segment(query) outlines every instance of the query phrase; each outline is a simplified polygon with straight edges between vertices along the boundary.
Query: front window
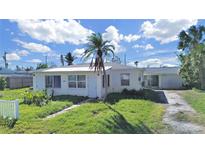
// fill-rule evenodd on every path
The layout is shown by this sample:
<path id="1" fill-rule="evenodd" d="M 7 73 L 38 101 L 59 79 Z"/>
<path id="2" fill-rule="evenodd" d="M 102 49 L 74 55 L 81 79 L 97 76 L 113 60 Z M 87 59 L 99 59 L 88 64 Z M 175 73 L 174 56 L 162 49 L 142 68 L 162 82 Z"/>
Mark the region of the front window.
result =
<path id="1" fill-rule="evenodd" d="M 52 76 L 46 76 L 45 78 L 46 84 L 46 88 L 52 88 Z"/>
<path id="2" fill-rule="evenodd" d="M 77 87 L 76 82 L 76 75 L 69 75 L 68 78 L 68 87 L 71 88 L 76 88 Z"/>
<path id="3" fill-rule="evenodd" d="M 152 75 L 151 78 L 151 86 L 156 87 L 160 86 L 159 85 L 159 76 L 157 75 Z"/>
<path id="4" fill-rule="evenodd" d="M 61 88 L 61 76 L 46 76 L 45 79 L 46 84 L 46 88 Z"/>
<path id="5" fill-rule="evenodd" d="M 86 88 L 86 76 L 84 75 L 69 75 L 68 78 L 68 87 L 71 88 Z"/>
<path id="6" fill-rule="evenodd" d="M 129 86 L 130 84 L 130 74 L 126 73 L 122 74 L 121 75 L 121 86 Z"/>
<path id="7" fill-rule="evenodd" d="M 110 75 L 107 75 L 107 87 L 111 86 L 110 85 Z M 102 83 L 103 89 L 105 85 L 104 84 L 104 74 L 102 77 Z"/>
<path id="8" fill-rule="evenodd" d="M 138 81 L 140 82 L 141 81 L 141 77 L 138 77 Z"/>
<path id="9" fill-rule="evenodd" d="M 84 75 L 78 75 L 77 78 L 78 88 L 86 88 L 86 76 Z"/>

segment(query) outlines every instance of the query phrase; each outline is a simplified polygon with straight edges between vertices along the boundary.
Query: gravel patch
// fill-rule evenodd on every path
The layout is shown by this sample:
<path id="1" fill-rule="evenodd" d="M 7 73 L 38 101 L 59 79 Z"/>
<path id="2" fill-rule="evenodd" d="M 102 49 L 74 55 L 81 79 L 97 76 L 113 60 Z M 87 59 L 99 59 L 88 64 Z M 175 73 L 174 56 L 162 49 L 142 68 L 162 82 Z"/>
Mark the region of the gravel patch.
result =
<path id="1" fill-rule="evenodd" d="M 174 132 L 170 132 L 168 133 L 185 134 L 192 134 L 205 133 L 205 129 L 204 127 L 194 123 L 187 121 L 177 121 L 177 119 L 175 117 L 176 114 L 180 112 L 184 113 L 188 113 L 192 115 L 196 114 L 196 111 L 183 99 L 181 97 L 177 92 L 178 91 L 172 91 L 164 90 L 164 94 L 167 100 L 168 104 L 165 105 L 166 109 L 166 112 L 163 118 L 163 122 L 168 125 L 172 127 L 172 131 Z"/>

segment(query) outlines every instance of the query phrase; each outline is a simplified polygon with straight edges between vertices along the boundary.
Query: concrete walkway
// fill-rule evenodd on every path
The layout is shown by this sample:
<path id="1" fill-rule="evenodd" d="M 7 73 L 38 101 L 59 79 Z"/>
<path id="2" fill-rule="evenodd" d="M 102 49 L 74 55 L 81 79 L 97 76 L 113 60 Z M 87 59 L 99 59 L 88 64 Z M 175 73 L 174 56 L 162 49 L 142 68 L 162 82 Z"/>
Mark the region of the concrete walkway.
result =
<path id="1" fill-rule="evenodd" d="M 68 111 L 81 105 L 79 104 L 75 105 L 73 105 L 58 112 L 50 115 L 43 119 L 48 119 L 53 118 Z"/>
<path id="2" fill-rule="evenodd" d="M 74 108 L 78 107 L 82 104 L 93 100 L 94 99 L 88 99 L 86 100 L 85 100 L 73 105 L 62 110 L 48 116 L 44 118 L 44 120 L 48 119 L 53 118 L 66 112 Z"/>
<path id="3" fill-rule="evenodd" d="M 170 91 L 164 90 L 164 93 L 166 100 L 169 103 L 165 105 L 166 109 L 166 112 L 163 118 L 163 122 L 168 125 L 172 127 L 172 132 L 168 132 L 170 133 L 187 134 L 205 133 L 205 129 L 204 127 L 188 121 L 180 121 L 176 119 L 176 114 L 179 113 L 184 113 L 188 114 L 192 116 L 196 115 L 196 113 L 194 109 L 190 107 L 188 103 L 178 94 L 178 91 Z"/>

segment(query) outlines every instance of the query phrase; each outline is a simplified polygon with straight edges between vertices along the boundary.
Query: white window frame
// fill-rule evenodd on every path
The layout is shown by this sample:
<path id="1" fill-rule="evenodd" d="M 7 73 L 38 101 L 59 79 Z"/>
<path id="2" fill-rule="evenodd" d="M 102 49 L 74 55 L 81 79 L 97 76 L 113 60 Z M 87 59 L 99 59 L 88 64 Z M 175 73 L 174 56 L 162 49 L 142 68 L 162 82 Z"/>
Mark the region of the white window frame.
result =
<path id="1" fill-rule="evenodd" d="M 121 73 L 120 76 L 121 86 L 130 86 L 130 73 Z M 121 81 L 126 79 L 122 79 L 123 77 L 123 75 L 127 75 L 128 77 L 128 84 L 123 84 L 123 81 Z"/>
<path id="2" fill-rule="evenodd" d="M 77 75 L 77 88 L 86 88 L 86 79 L 86 75 L 81 75 Z M 80 76 L 84 76 L 85 78 L 84 80 L 78 80 L 78 77 Z M 84 83 L 85 85 L 85 87 L 79 87 L 79 83 Z"/>
<path id="3" fill-rule="evenodd" d="M 107 74 L 107 87 L 110 87 L 110 74 Z M 102 75 L 102 88 L 105 88 L 104 79 L 104 75 Z"/>
<path id="4" fill-rule="evenodd" d="M 62 84 L 61 81 L 61 75 L 46 75 L 45 78 L 45 87 L 48 88 L 61 88 L 62 85 L 61 84 Z M 53 79 L 57 76 L 59 76 L 60 77 L 60 87 L 55 87 L 55 82 L 54 84 L 55 80 Z M 46 82 L 46 77 L 50 77 L 51 79 L 51 83 L 52 81 L 51 86 L 52 87 L 47 87 Z"/>
<path id="5" fill-rule="evenodd" d="M 76 84 L 77 79 L 77 75 L 68 75 L 68 88 L 73 88 L 77 88 L 77 82 Z M 69 76 L 75 76 L 75 80 L 69 80 Z M 70 87 L 69 84 L 70 83 L 75 83 L 75 87 Z"/>
<path id="6" fill-rule="evenodd" d="M 87 76 L 86 75 L 68 75 L 68 88 L 75 88 L 84 89 L 88 86 L 86 85 L 87 83 L 87 78 L 86 80 Z M 75 85 L 75 87 L 70 87 L 69 84 L 71 82 L 75 82 L 76 87 Z M 78 77 L 81 76 L 85 76 L 85 80 L 78 80 Z M 78 83 L 79 84 L 80 83 L 85 83 L 85 87 L 79 87 Z M 69 80 L 69 76 L 75 76 L 75 80 Z"/>

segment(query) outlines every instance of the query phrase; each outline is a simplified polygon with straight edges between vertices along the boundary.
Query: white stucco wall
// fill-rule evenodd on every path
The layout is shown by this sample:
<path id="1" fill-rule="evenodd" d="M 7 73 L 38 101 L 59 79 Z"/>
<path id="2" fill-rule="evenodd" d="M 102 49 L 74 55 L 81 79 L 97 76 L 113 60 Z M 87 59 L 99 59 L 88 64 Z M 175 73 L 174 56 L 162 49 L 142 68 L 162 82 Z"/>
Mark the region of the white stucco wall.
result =
<path id="1" fill-rule="evenodd" d="M 36 90 L 44 90 L 45 88 L 45 76 L 41 73 L 35 73 L 35 75 L 33 77 L 33 89 Z"/>
<path id="2" fill-rule="evenodd" d="M 45 90 L 45 76 L 48 75 L 61 75 L 61 88 L 53 88 L 54 92 L 54 95 L 75 95 L 82 96 L 97 97 L 101 98 L 104 94 L 104 89 L 102 86 L 102 75 L 97 75 L 97 73 L 93 72 L 76 72 L 56 73 L 45 73 L 37 72 L 34 77 L 33 80 L 33 86 L 34 90 Z M 129 69 L 127 70 L 108 70 L 107 72 L 110 76 L 110 87 L 108 87 L 108 93 L 113 92 L 120 92 L 125 88 L 132 90 L 130 89 L 140 90 L 142 87 L 143 75 L 142 71 L 140 71 L 136 69 Z M 86 88 L 69 88 L 68 85 L 68 75 L 86 75 Z M 130 85 L 128 86 L 121 86 L 121 74 L 124 73 L 129 73 L 130 75 Z M 51 92 L 52 88 L 47 88 L 48 92 Z M 138 80 L 139 77 L 141 77 L 141 81 Z"/>
<path id="3" fill-rule="evenodd" d="M 96 92 L 97 86 L 97 80 L 93 80 L 96 79 L 97 74 L 92 72 L 78 72 L 60 73 L 42 73 L 38 72 L 40 73 L 36 73 L 33 80 L 34 82 L 34 87 L 33 85 L 34 90 L 45 90 L 45 76 L 48 75 L 60 75 L 61 77 L 61 88 L 51 88 L 47 88 L 48 92 L 51 92 L 52 89 L 54 90 L 54 95 L 75 95 L 82 96 L 97 97 L 97 94 L 99 93 Z M 86 88 L 69 88 L 68 85 L 68 75 L 86 75 Z M 92 94 L 96 94 L 96 96 L 94 95 Z M 95 86 L 96 88 L 94 88 Z"/>
<path id="4" fill-rule="evenodd" d="M 122 70 L 110 70 L 106 73 L 109 74 L 110 74 L 110 87 L 108 87 L 108 93 L 115 92 L 120 92 L 124 89 L 133 90 L 131 89 L 140 90 L 142 88 L 143 74 L 143 72 L 136 69 L 127 69 Z M 130 75 L 130 82 L 129 86 L 122 86 L 121 83 L 121 74 L 123 74 L 124 73 L 129 73 Z M 102 90 L 102 95 L 104 95 L 104 87 Z M 138 80 L 139 77 L 141 77 L 141 81 Z"/>
<path id="5" fill-rule="evenodd" d="M 159 75 L 159 88 L 162 89 L 178 89 L 182 88 L 182 82 L 183 84 L 181 77 L 179 75 L 175 74 L 165 74 L 163 75 Z"/>

